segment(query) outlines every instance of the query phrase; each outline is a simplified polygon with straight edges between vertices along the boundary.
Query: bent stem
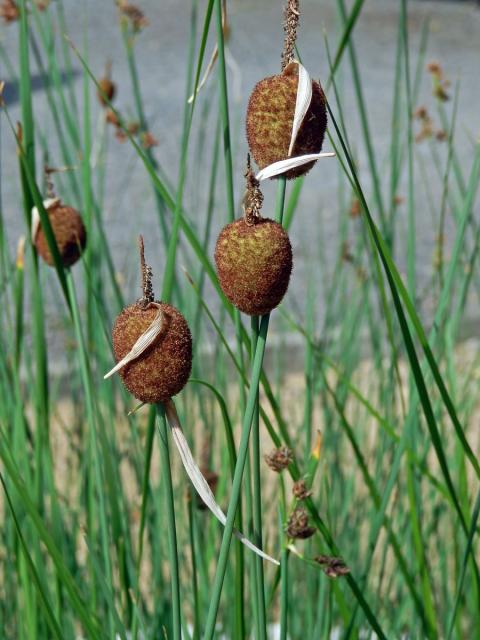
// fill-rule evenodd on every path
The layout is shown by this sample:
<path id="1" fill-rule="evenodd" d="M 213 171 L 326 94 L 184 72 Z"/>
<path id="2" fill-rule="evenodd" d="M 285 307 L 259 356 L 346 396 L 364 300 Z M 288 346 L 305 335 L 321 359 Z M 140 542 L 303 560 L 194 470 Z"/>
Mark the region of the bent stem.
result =
<path id="1" fill-rule="evenodd" d="M 265 314 L 261 319 L 256 348 L 252 364 L 252 378 L 248 393 L 246 406 L 242 428 L 242 433 L 232 487 L 231 497 L 227 513 L 227 519 L 221 545 L 218 562 L 207 619 L 204 637 L 205 640 L 211 640 L 214 634 L 215 626 L 231 541 L 233 532 L 236 513 L 239 500 L 252 423 L 257 402 L 258 391 L 269 324 L 270 314 Z M 276 219 L 280 224 L 283 218 L 286 184 L 286 178 L 282 176 L 279 180 L 277 195 L 276 212 Z"/>
<path id="2" fill-rule="evenodd" d="M 164 406 L 161 402 L 156 405 L 158 419 L 157 427 L 159 438 L 162 473 L 162 479 L 164 486 L 164 492 L 168 531 L 169 557 L 169 563 L 171 575 L 172 605 L 173 627 L 173 636 L 174 640 L 181 640 L 180 588 L 177 544 L 173 490 L 170 465 L 170 461 L 168 441 L 168 427 L 166 419 Z"/>

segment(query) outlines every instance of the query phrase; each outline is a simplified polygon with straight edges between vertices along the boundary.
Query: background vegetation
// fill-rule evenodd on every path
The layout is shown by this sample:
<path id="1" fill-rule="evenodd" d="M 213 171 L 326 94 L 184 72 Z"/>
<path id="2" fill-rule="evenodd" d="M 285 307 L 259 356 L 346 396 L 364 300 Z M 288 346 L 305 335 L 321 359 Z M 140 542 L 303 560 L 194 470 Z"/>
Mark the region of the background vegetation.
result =
<path id="1" fill-rule="evenodd" d="M 128 302 L 116 269 L 110 222 L 103 216 L 108 160 L 114 131 L 132 145 L 156 195 L 151 217 L 159 223 L 161 246 L 146 245 L 147 254 L 161 255 L 163 272 L 154 275 L 158 295 L 173 301 L 188 318 L 195 341 L 193 378 L 176 402 L 189 442 L 203 468 L 218 473 L 217 500 L 227 510 L 243 413 L 256 388 L 249 361 L 263 349 L 267 323 L 251 328 L 222 296 L 212 263 L 212 242 L 225 222 L 241 214 L 233 186 L 244 179 L 232 171 L 236 137 L 231 134 L 228 93 L 231 74 L 226 70 L 220 1 L 191 2 L 191 39 L 185 43 L 184 73 L 185 84 L 178 170 L 153 145 L 141 91 L 146 79 L 136 64 L 135 44 L 146 24 L 120 2 L 118 27 L 124 42 L 125 61 L 131 75 L 131 114 L 109 113 L 115 124 L 97 128 L 97 74 L 88 63 L 89 21 L 67 41 L 63 0 L 46 3 L 21 1 L 10 28 L 18 31 L 18 51 L 0 49 L 3 80 L 18 82 L 22 126 L 11 120 L 7 102 L 1 115 L 3 138 L 17 136 L 18 157 L 2 157 L 2 167 L 17 163 L 21 185 L 16 216 L 24 215 L 25 244 L 15 251 L 16 241 L 0 206 L 0 451 L 2 488 L 0 542 L 0 636 L 9 639 L 179 637 L 170 577 L 178 577 L 183 637 L 202 638 L 210 605 L 223 528 L 193 498 L 174 449 L 170 453 L 174 489 L 169 489 L 162 417 L 147 407 L 127 416 L 136 406 L 117 379 L 102 382 L 113 361 L 110 331 L 115 316 Z M 217 621 L 218 638 L 267 637 L 267 628 L 285 638 L 371 637 L 473 638 L 480 635 L 480 585 L 477 536 L 480 505 L 478 447 L 478 353 L 459 341 L 468 300 L 480 293 L 479 233 L 474 204 L 480 178 L 480 144 L 471 136 L 472 163 L 465 174 L 458 144 L 458 86 L 447 86 L 441 67 L 431 65 L 425 73 L 430 26 L 425 23 L 419 51 L 410 46 L 406 0 L 400 3 L 395 63 L 387 90 L 394 96 L 387 158 L 380 161 L 373 148 L 369 107 L 363 97 L 361 61 L 354 48 L 355 29 L 364 1 L 331 0 L 338 12 L 338 33 L 324 38 L 330 73 L 322 80 L 329 102 L 329 138 L 325 146 L 337 151 L 338 190 L 335 262 L 325 260 L 333 239 L 324 236 L 318 219 L 319 250 L 312 256 L 301 309 L 288 298 L 273 315 L 267 362 L 260 376 L 259 432 L 255 426 L 242 491 L 241 529 L 258 540 L 260 519 L 266 551 L 281 560 L 281 568 L 259 563 L 236 542 L 232 543 Z M 45 165 L 74 168 L 54 176 L 58 196 L 81 212 L 88 230 L 88 250 L 70 273 L 58 263 L 54 272 L 40 262 L 28 239 L 32 206 L 41 207 Z M 304 503 L 316 534 L 307 541 L 290 539 L 284 528 L 296 504 L 290 485 L 303 477 L 313 493 Z M 279 184 L 276 211 L 287 230 L 300 222 L 303 179 Z M 437 250 L 426 287 L 418 286 L 417 219 L 431 214 L 431 236 Z M 45 75 L 49 122 L 36 116 L 31 69 Z M 276 475 L 263 461 L 263 455 L 282 445 L 294 451 L 288 469 Z M 192 103 L 187 102 L 204 73 L 216 41 L 220 54 L 208 82 Z M 433 115 L 417 109 L 420 84 L 431 81 Z M 176 570 L 168 525 L 173 490 L 179 564 Z M 354 102 L 344 100 L 342 74 L 348 67 L 353 76 Z M 200 216 L 192 205 L 199 184 L 208 190 L 207 204 Z M 361 139 L 350 139 L 349 113 L 360 113 Z M 350 572 L 336 578 L 328 575 L 334 558 L 341 558 Z M 304 179 L 318 182 L 318 199 L 322 199 L 321 163 Z M 429 214 L 416 208 L 418 193 L 428 193 Z M 81 100 L 73 87 L 75 72 L 84 75 Z M 367 163 L 358 168 L 356 146 L 366 149 Z M 46 316 L 46 299 L 54 303 L 55 319 Z M 131 264 L 136 265 L 136 243 L 131 237 Z M 292 353 L 303 367 L 292 371 Z M 407 226 L 397 224 L 401 207 Z M 276 208 L 270 196 L 263 210 Z M 415 153 L 422 137 L 425 153 Z M 396 260 L 407 267 L 400 275 Z M 322 313 L 317 310 L 320 285 Z"/>

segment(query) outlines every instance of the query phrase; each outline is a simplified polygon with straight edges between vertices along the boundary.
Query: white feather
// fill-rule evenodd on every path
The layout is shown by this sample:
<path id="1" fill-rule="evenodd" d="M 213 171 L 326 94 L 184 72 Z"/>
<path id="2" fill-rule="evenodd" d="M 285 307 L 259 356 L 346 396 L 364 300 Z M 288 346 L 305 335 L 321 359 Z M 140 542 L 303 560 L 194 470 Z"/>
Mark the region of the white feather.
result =
<path id="1" fill-rule="evenodd" d="M 216 518 L 225 526 L 226 520 L 226 516 L 220 507 L 216 502 L 215 498 L 208 484 L 196 463 L 194 460 L 181 426 L 175 406 L 172 400 L 168 400 L 165 404 L 166 415 L 172 432 L 172 436 L 180 455 L 184 467 L 193 485 L 204 502 Z M 234 530 L 234 535 L 248 548 L 261 557 L 279 566 L 279 562 L 259 549 L 251 542 L 238 530 Z"/>
<path id="2" fill-rule="evenodd" d="M 290 170 L 324 157 L 335 157 L 335 152 L 322 152 L 315 154 L 308 154 L 285 159 L 269 165 L 260 171 L 256 176 L 257 181 L 262 181 L 284 173 Z"/>
<path id="3" fill-rule="evenodd" d="M 147 329 L 137 340 L 128 354 L 115 365 L 104 377 L 105 380 L 110 377 L 119 370 L 133 360 L 139 357 L 156 339 L 162 330 L 164 318 L 163 313 L 159 307 L 156 317 Z"/>
<path id="4" fill-rule="evenodd" d="M 295 111 L 292 127 L 291 138 L 288 153 L 289 158 L 293 151 L 297 136 L 303 121 L 311 103 L 312 95 L 312 81 L 306 69 L 300 63 L 296 62 L 291 64 L 297 64 L 298 68 L 298 80 Z"/>

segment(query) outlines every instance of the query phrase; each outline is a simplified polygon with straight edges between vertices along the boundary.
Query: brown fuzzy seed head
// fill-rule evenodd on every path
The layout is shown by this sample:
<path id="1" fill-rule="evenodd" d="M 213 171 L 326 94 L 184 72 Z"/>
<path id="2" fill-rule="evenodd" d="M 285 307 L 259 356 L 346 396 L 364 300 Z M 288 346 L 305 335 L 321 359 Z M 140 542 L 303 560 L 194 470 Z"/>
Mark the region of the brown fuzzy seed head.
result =
<path id="1" fill-rule="evenodd" d="M 81 216 L 76 210 L 71 207 L 59 203 L 54 206 L 49 208 L 47 212 L 60 255 L 64 267 L 70 267 L 78 260 L 86 245 L 86 231 Z M 40 225 L 35 238 L 35 245 L 39 254 L 48 265 L 53 266 L 54 262 L 48 244 L 46 237 Z"/>
<path id="2" fill-rule="evenodd" d="M 192 362 L 192 340 L 188 325 L 182 314 L 174 307 L 166 303 L 158 303 L 164 318 L 164 324 L 160 333 L 152 345 L 137 358 L 119 370 L 122 381 L 129 392 L 142 402 L 155 403 L 166 401 L 180 392 L 187 382 L 190 374 Z M 125 308 L 116 319 L 113 329 L 113 340 L 114 354 L 117 362 L 127 355 L 141 334 L 145 332 L 157 316 L 158 310 L 157 305 L 150 305 L 145 308 L 140 304 L 134 304 Z"/>
<path id="3" fill-rule="evenodd" d="M 289 465 L 293 460 L 293 451 L 287 447 L 283 446 L 279 448 L 272 450 L 269 454 L 265 456 L 265 460 L 268 466 L 275 472 L 279 473 L 289 466 Z"/>
<path id="4" fill-rule="evenodd" d="M 288 287 L 292 266 L 292 250 L 288 236 L 280 224 L 265 218 L 260 218 L 250 225 L 241 219 L 229 224 L 222 230 L 216 243 L 215 258 L 220 285 L 228 299 L 241 311 L 249 315 L 262 315 L 268 313 L 280 303 Z"/>
<path id="5" fill-rule="evenodd" d="M 297 500 L 304 500 L 312 495 L 312 491 L 308 489 L 306 482 L 303 478 L 294 483 L 292 488 L 292 492 L 294 496 Z"/>
<path id="6" fill-rule="evenodd" d="M 97 95 L 100 102 L 103 106 L 107 106 L 108 102 L 105 98 L 108 98 L 108 101 L 111 102 L 115 96 L 116 92 L 116 86 L 112 80 L 108 77 L 104 77 L 98 81 L 98 88 Z"/>
<path id="7" fill-rule="evenodd" d="M 286 73 L 266 78 L 256 85 L 249 100 L 246 122 L 247 138 L 251 154 L 260 169 L 288 157 L 293 122 L 295 111 L 298 80 L 297 74 Z M 312 81 L 312 100 L 299 131 L 292 152 L 292 157 L 321 152 L 327 124 L 327 118 L 324 92 L 319 83 Z M 304 175 L 312 168 L 315 162 L 289 170 L 284 175 L 289 179 Z"/>
<path id="8" fill-rule="evenodd" d="M 316 528 L 309 526 L 309 519 L 306 510 L 302 507 L 297 507 L 290 516 L 286 529 L 287 534 L 290 538 L 299 539 L 307 539 L 314 535 Z"/>

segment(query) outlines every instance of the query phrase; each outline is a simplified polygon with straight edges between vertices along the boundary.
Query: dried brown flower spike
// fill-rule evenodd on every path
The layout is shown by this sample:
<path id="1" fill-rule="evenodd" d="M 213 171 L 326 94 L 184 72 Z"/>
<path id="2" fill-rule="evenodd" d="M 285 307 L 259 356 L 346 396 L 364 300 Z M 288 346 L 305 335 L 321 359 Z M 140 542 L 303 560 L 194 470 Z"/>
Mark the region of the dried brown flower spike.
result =
<path id="1" fill-rule="evenodd" d="M 274 471 L 278 473 L 284 470 L 292 462 L 293 458 L 293 454 L 292 450 L 287 447 L 283 446 L 270 452 L 269 454 L 265 456 L 265 460 L 268 466 Z"/>
<path id="2" fill-rule="evenodd" d="M 335 578 L 341 576 L 347 575 L 351 571 L 341 558 L 323 555 L 319 555 L 314 558 L 315 562 L 317 562 L 328 577 Z"/>
<path id="3" fill-rule="evenodd" d="M 136 398 L 145 403 L 153 403 L 164 402 L 180 392 L 187 382 L 190 374 L 192 362 L 192 340 L 188 325 L 182 314 L 172 305 L 161 302 L 155 302 L 151 285 L 151 269 L 144 263 L 143 238 L 140 243 L 142 270 L 142 279 L 144 296 L 134 304 L 128 306 L 118 315 L 113 328 L 113 346 L 117 365 L 105 376 L 106 378 L 118 371 L 125 386 Z"/>
<path id="4" fill-rule="evenodd" d="M 290 538 L 297 539 L 307 539 L 314 535 L 316 528 L 309 526 L 308 514 L 303 507 L 298 507 L 292 513 L 288 521 L 286 529 L 287 534 Z"/>
<path id="5" fill-rule="evenodd" d="M 17 4 L 14 0 L 3 0 L 0 5 L 0 16 L 6 24 L 16 21 L 20 18 L 20 10 Z"/>
<path id="6" fill-rule="evenodd" d="M 104 77 L 101 78 L 98 83 L 98 93 L 97 91 L 98 98 L 102 106 L 105 107 L 114 99 L 116 92 L 116 87 L 115 83 L 111 80 L 111 62 L 109 61 L 106 65 Z"/>
<path id="7" fill-rule="evenodd" d="M 260 217 L 260 209 L 263 198 L 248 161 L 246 176 L 247 180 L 247 190 L 244 202 L 244 217 L 224 227 L 217 240 L 215 252 L 215 260 L 220 284 L 227 298 L 241 311 L 249 315 L 263 315 L 274 309 L 281 301 L 288 287 L 293 262 L 291 245 L 287 234 L 281 225 L 270 219 Z"/>
<path id="8" fill-rule="evenodd" d="M 308 489 L 305 479 L 301 479 L 296 481 L 293 485 L 292 490 L 294 497 L 298 500 L 304 500 L 312 495 L 312 491 Z"/>
<path id="9" fill-rule="evenodd" d="M 299 17 L 298 0 L 289 0 L 285 12 L 285 42 L 282 57 L 282 73 L 264 79 L 256 85 L 249 99 L 246 122 L 247 139 L 252 156 L 261 170 L 257 177 L 261 180 L 281 175 L 291 179 L 300 176 L 308 172 L 320 157 L 333 154 L 320 154 L 327 125 L 326 100 L 320 84 L 312 80 L 304 67 L 294 59 L 293 54 Z"/>

